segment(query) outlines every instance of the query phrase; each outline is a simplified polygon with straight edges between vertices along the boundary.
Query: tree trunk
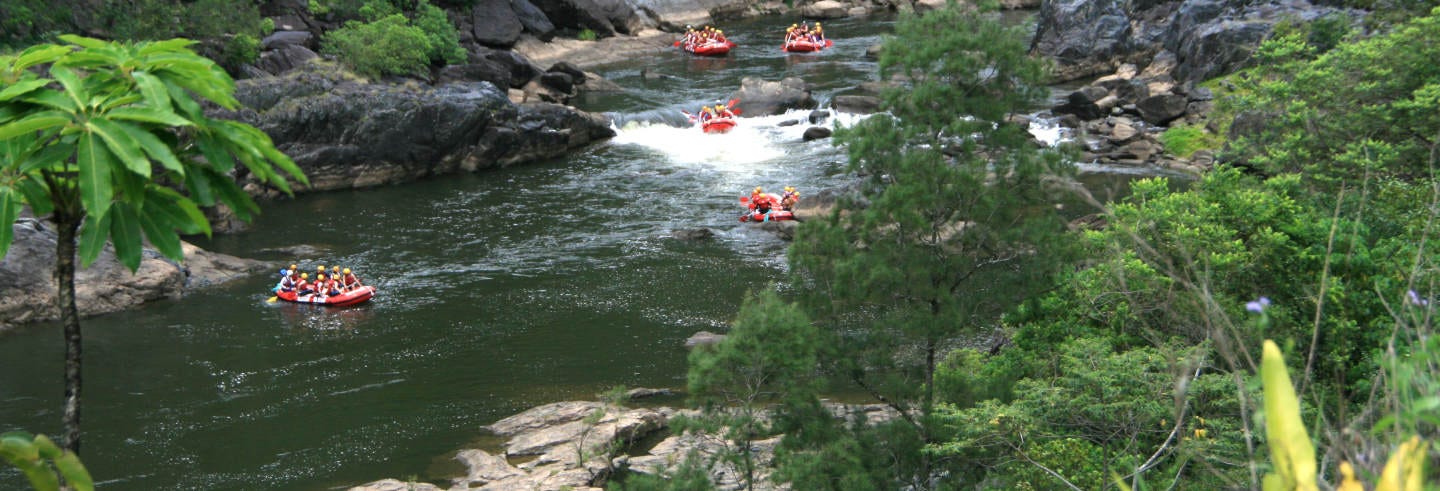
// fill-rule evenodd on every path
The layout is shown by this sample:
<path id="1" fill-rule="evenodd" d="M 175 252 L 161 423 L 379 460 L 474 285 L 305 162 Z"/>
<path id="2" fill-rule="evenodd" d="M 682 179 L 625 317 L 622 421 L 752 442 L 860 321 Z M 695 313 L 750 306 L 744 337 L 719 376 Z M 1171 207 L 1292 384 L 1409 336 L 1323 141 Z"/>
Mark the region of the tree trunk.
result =
<path id="1" fill-rule="evenodd" d="M 78 455 L 80 447 L 81 371 L 81 333 L 78 311 L 76 307 L 74 281 L 75 277 L 76 233 L 80 224 L 80 216 L 63 213 L 57 210 L 54 217 L 58 230 L 55 278 L 58 288 L 57 301 L 65 339 L 65 381 L 62 420 L 63 427 L 62 446 Z"/>

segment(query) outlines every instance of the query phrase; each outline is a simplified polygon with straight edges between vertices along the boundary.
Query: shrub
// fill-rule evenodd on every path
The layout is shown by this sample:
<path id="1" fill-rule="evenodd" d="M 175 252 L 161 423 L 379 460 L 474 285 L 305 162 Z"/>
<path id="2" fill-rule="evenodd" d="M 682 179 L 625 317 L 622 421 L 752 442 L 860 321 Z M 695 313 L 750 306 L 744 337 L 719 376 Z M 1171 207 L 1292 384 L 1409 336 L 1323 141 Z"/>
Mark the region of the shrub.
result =
<path id="1" fill-rule="evenodd" d="M 597 33 L 587 28 L 588 29 L 582 29 L 577 35 L 577 39 L 583 41 L 595 41 L 598 37 Z"/>
<path id="2" fill-rule="evenodd" d="M 429 43 L 428 57 L 432 63 L 449 64 L 463 63 L 466 59 L 466 50 L 460 46 L 457 32 L 442 9 L 431 4 L 422 1 L 411 24 L 422 30 Z"/>
<path id="3" fill-rule="evenodd" d="M 404 74 L 423 75 L 428 65 L 428 52 L 430 48 L 423 29 L 409 25 L 404 15 L 394 14 L 373 22 L 347 22 L 344 27 L 326 34 L 322 41 L 322 51 L 337 56 L 341 62 L 360 74 L 372 77 L 390 74 Z"/>
<path id="4" fill-rule="evenodd" d="M 1197 151 L 1203 149 L 1218 149 L 1223 143 L 1223 138 L 1218 135 L 1212 134 L 1202 127 L 1196 126 L 1177 125 L 1169 128 L 1160 135 L 1159 139 L 1170 153 L 1183 158 L 1188 158 Z"/>

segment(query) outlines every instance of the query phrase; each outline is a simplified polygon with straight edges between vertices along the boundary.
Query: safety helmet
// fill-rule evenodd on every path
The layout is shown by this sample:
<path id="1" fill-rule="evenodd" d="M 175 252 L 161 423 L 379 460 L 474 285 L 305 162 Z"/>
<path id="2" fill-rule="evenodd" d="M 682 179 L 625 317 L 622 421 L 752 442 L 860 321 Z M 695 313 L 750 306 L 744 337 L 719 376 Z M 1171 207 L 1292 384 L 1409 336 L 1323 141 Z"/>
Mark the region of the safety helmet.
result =
<path id="1" fill-rule="evenodd" d="M 817 21 L 816 25 L 814 26 L 818 28 L 821 27 L 821 23 Z"/>
<path id="2" fill-rule="evenodd" d="M 334 271 L 338 271 L 342 268 L 341 267 L 337 265 L 338 266 L 332 266 L 331 270 Z"/>
<path id="3" fill-rule="evenodd" d="M 795 190 L 796 189 L 792 186 L 787 186 L 783 189 L 787 192 L 794 192 Z"/>
<path id="4" fill-rule="evenodd" d="M 322 280 L 326 279 L 326 275 L 322 273 L 318 273 L 316 279 L 318 280 Z"/>
<path id="5" fill-rule="evenodd" d="M 323 272 L 327 269 L 326 268 L 324 265 L 320 265 L 317 269 L 318 271 Z"/>
<path id="6" fill-rule="evenodd" d="M 343 271 L 344 274 L 350 274 L 351 272 L 352 271 L 348 268 L 344 268 Z"/>
<path id="7" fill-rule="evenodd" d="M 279 274 L 282 276 L 287 276 L 290 274 L 288 270 L 282 268 L 281 270 L 280 268 Z"/>
<path id="8" fill-rule="evenodd" d="M 308 273 L 301 273 L 300 277 L 303 279 L 307 279 L 308 277 Z"/>
<path id="9" fill-rule="evenodd" d="M 762 187 L 757 186 L 754 190 L 754 194 L 759 194 L 763 193 L 763 191 Z"/>
<path id="10" fill-rule="evenodd" d="M 289 269 L 293 271 L 297 269 L 299 267 L 295 264 L 291 264 L 289 267 Z"/>

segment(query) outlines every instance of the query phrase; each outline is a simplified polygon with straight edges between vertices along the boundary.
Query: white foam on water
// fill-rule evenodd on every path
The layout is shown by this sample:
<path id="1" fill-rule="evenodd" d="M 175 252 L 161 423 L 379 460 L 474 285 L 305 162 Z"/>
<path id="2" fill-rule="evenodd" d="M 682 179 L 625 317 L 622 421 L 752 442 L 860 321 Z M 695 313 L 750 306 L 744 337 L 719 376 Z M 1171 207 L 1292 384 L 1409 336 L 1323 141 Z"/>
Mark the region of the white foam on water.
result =
<path id="1" fill-rule="evenodd" d="M 737 125 L 727 133 L 704 133 L 698 125 L 678 128 L 661 123 L 631 122 L 616 130 L 617 135 L 611 140 L 611 144 L 643 146 L 664 155 L 669 162 L 683 166 L 704 165 L 718 169 L 750 172 L 770 164 L 787 156 L 787 148 L 793 148 L 793 143 L 801 141 L 803 132 L 814 125 L 808 123 L 809 110 L 793 110 L 779 115 L 737 118 Z M 831 129 L 835 125 L 847 126 L 866 116 L 832 112 L 832 118 L 820 125 Z M 788 126 L 779 126 L 784 122 L 797 120 L 801 123 Z"/>

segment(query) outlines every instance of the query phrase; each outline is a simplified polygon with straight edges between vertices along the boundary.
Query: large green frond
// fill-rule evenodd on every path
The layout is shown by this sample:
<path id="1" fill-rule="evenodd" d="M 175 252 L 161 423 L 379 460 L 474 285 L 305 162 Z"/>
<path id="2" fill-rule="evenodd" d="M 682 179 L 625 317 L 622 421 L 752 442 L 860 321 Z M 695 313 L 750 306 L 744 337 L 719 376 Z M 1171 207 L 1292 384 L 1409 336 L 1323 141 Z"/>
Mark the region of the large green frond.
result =
<path id="1" fill-rule="evenodd" d="M 43 87 L 54 80 L 48 79 L 32 79 L 30 80 L 23 80 L 10 85 L 0 91 L 0 102 L 4 102 L 29 93 L 30 92 Z"/>
<path id="2" fill-rule="evenodd" d="M 154 134 L 138 126 L 122 122 L 113 123 L 125 132 L 140 145 L 146 154 L 160 163 L 167 169 L 183 175 L 186 170 L 173 152 L 170 146 L 161 140 Z"/>
<path id="3" fill-rule="evenodd" d="M 85 126 L 101 137 L 115 156 L 132 172 L 147 178 L 151 177 L 151 166 L 142 149 L 140 143 L 116 123 L 103 118 L 92 118 Z"/>
<path id="4" fill-rule="evenodd" d="M 103 251 L 109 237 L 110 219 L 109 209 L 104 214 L 88 214 L 82 226 L 80 232 L 80 241 L 78 251 L 81 267 L 87 267 L 95 261 Z"/>
<path id="5" fill-rule="evenodd" d="M 111 176 L 114 158 L 100 137 L 92 133 L 85 133 L 80 136 L 77 157 L 77 164 L 79 168 L 79 184 L 81 201 L 87 213 L 93 216 L 105 216 L 113 197 L 113 190 L 111 186 Z"/>
<path id="6" fill-rule="evenodd" d="M 13 224 L 17 218 L 22 204 L 21 200 L 22 196 L 10 187 L 0 187 L 0 258 L 5 257 L 13 239 Z"/>
<path id="7" fill-rule="evenodd" d="M 141 235 L 140 213 L 129 202 L 116 202 L 111 210 L 110 235 L 118 260 L 133 272 L 138 269 L 142 256 L 143 249 Z"/>
<path id="8" fill-rule="evenodd" d="M 68 123 L 70 119 L 68 115 L 57 111 L 46 111 L 32 114 L 19 120 L 0 125 L 0 140 L 6 140 L 23 135 L 31 135 L 35 133 L 61 127 Z"/>

